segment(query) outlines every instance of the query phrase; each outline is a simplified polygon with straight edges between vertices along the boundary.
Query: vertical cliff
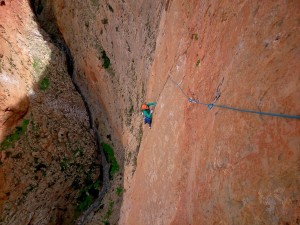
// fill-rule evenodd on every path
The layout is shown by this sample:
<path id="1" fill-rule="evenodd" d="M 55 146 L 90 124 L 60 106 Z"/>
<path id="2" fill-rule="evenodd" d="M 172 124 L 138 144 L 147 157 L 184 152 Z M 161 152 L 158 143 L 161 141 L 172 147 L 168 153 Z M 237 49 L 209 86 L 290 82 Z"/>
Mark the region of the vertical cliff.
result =
<path id="1" fill-rule="evenodd" d="M 214 3 L 206 1 L 195 1 L 185 2 L 173 0 L 164 2 L 157 1 L 134 3 L 130 1 L 114 2 L 97 1 L 73 2 L 58 1 L 45 3 L 45 9 L 51 10 L 64 37 L 73 54 L 77 73 L 76 77 L 93 107 L 104 141 L 111 137 L 118 153 L 118 159 L 121 163 L 125 157 L 124 185 L 125 189 L 120 224 L 206 224 L 221 223 L 226 224 L 255 223 L 296 223 L 299 194 L 299 185 L 297 161 L 299 157 L 299 121 L 237 112 L 214 107 L 211 111 L 204 107 L 188 102 L 186 97 L 239 108 L 299 115 L 299 77 L 294 73 L 300 69 L 297 63 L 299 56 L 298 11 L 299 5 L 295 0 L 287 3 L 281 1 L 260 3 L 247 1 Z M 142 133 L 140 129 L 139 105 L 144 100 L 159 100 L 155 110 L 153 129 L 143 132 L 143 142 L 139 144 Z M 132 156 L 140 149 L 136 171 L 132 180 L 135 160 Z"/>
<path id="2" fill-rule="evenodd" d="M 284 224 L 299 224 L 299 194 L 300 120 L 255 115 L 213 107 L 210 111 L 206 106 L 190 103 L 182 91 L 192 98 L 204 102 L 255 110 L 300 115 L 299 38 L 299 2 L 295 1 L 238 1 L 233 4 L 231 1 L 184 1 L 169 0 L 161 20 L 154 61 L 146 99 L 158 98 L 158 105 L 155 110 L 153 129 L 144 133 L 132 186 L 125 194 L 120 224 Z"/>
<path id="3" fill-rule="evenodd" d="M 199 224 L 299 224 L 300 192 L 300 124 L 299 120 L 247 113 L 216 107 L 209 108 L 189 99 L 244 109 L 293 115 L 300 115 L 300 25 L 299 0 L 251 1 L 166 0 L 118 1 L 90 0 L 86 1 L 42 0 L 31 0 L 36 16 L 30 10 L 29 1 L 0 1 L 0 74 L 0 123 L 1 152 L 0 179 L 0 224 L 73 224 L 75 218 L 93 202 L 102 186 L 99 182 L 99 159 L 82 96 L 90 108 L 91 121 L 99 132 L 101 141 L 112 145 L 120 169 L 110 182 L 110 189 L 96 213 L 91 214 L 87 224 L 168 224 L 172 225 Z M 144 101 L 157 101 L 153 116 L 153 129 L 143 128 L 140 106 Z M 63 38 L 74 63 L 74 73 L 68 74 L 66 59 L 60 44 L 52 42 L 58 38 Z M 70 74 L 81 89 L 82 97 L 77 93 L 69 78 Z"/>
<path id="4" fill-rule="evenodd" d="M 93 120 L 99 131 L 101 142 L 110 143 L 115 152 L 117 160 L 120 165 L 120 171 L 111 183 L 111 188 L 106 198 L 103 202 L 103 210 L 93 220 L 95 224 L 100 220 L 105 220 L 105 214 L 109 209 L 109 205 L 113 202 L 113 208 L 112 223 L 118 220 L 118 213 L 123 199 L 116 194 L 116 190 L 127 190 L 127 185 L 123 186 L 124 179 L 130 181 L 135 170 L 139 147 L 143 133 L 141 121 L 140 106 L 145 100 L 150 71 L 156 46 L 156 40 L 161 13 L 165 4 L 160 1 L 141 1 L 137 3 L 133 1 L 66 1 L 56 0 L 35 2 L 36 9 L 41 5 L 43 9 L 37 16 L 42 22 L 49 26 L 49 21 L 56 23 L 58 28 L 71 52 L 74 61 L 75 69 L 74 77 L 92 110 Z"/>

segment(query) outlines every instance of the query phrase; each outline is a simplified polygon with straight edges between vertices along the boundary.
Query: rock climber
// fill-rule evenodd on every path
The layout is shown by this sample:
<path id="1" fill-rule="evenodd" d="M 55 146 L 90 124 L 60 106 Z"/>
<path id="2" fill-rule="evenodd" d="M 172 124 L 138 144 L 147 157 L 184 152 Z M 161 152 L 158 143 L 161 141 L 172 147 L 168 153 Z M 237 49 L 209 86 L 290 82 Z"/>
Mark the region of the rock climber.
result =
<path id="1" fill-rule="evenodd" d="M 149 125 L 149 129 L 151 129 L 152 120 L 152 116 L 153 110 L 150 109 L 151 106 L 156 106 L 156 102 L 149 102 L 151 103 L 144 104 L 143 103 L 141 107 L 143 118 L 144 116 L 144 124 L 148 124 Z"/>

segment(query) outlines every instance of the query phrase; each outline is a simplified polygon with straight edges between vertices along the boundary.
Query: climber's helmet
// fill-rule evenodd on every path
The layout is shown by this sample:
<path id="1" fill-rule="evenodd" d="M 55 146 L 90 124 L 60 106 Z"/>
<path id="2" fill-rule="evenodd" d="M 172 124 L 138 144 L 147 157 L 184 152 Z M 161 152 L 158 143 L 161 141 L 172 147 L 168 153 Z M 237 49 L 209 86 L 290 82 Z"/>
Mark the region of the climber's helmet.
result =
<path id="1" fill-rule="evenodd" d="M 144 110 L 148 110 L 149 108 L 150 107 L 146 104 L 142 104 L 141 109 Z"/>

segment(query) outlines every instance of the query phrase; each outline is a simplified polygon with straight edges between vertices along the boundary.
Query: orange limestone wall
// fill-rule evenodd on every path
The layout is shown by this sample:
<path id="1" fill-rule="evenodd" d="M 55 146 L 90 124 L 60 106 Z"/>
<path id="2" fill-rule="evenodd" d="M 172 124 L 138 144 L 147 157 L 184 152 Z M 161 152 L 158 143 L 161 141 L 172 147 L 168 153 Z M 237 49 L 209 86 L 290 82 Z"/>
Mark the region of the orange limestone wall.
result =
<path id="1" fill-rule="evenodd" d="M 190 103 L 168 76 L 170 76 L 189 97 L 205 102 L 261 111 L 300 115 L 300 26 L 299 1 L 219 1 L 188 1 L 172 0 L 167 2 L 160 24 L 154 61 L 147 93 L 148 99 L 158 99 L 158 104 L 155 110 L 153 128 L 144 132 L 135 175 L 125 194 L 121 215 L 120 224 L 165 224 L 175 225 L 230 224 L 298 224 L 300 220 L 300 185 L 299 181 L 300 137 L 300 120 L 256 115 L 216 108 L 209 110 L 204 106 Z"/>
<path id="2" fill-rule="evenodd" d="M 259 111 L 295 115 L 300 115 L 300 2 L 296 0 L 253 1 L 165 0 L 80 1 L 44 0 L 37 2 L 37 17 L 30 10 L 28 1 L 5 0 L 6 5 L 0 7 L 1 42 L 0 49 L 0 105 L 1 139 L 7 135 L 24 116 L 28 121 L 27 133 L 15 144 L 1 153 L 0 180 L 0 221 L 9 224 L 72 224 L 79 214 L 75 212 L 78 194 L 88 173 L 93 182 L 98 178 L 99 170 L 95 147 L 84 105 L 68 77 L 65 55 L 56 48 L 42 27 L 51 35 L 57 31 L 56 24 L 74 59 L 74 77 L 91 109 L 93 122 L 99 131 L 102 141 L 108 143 L 113 147 L 120 169 L 102 203 L 103 209 L 98 211 L 89 224 L 100 224 L 108 210 L 112 211 L 110 224 L 133 225 L 280 224 L 299 224 L 300 218 L 300 120 L 251 114 L 214 107 L 210 110 L 205 106 L 189 102 L 188 97 L 203 102 Z M 154 111 L 152 128 L 143 127 L 140 106 L 144 101 L 158 101 Z M 41 90 L 40 82 L 46 77 L 50 85 L 47 90 Z M 121 188 L 124 196 L 117 196 L 116 189 Z M 44 23 L 39 27 L 36 23 L 37 18 Z"/>

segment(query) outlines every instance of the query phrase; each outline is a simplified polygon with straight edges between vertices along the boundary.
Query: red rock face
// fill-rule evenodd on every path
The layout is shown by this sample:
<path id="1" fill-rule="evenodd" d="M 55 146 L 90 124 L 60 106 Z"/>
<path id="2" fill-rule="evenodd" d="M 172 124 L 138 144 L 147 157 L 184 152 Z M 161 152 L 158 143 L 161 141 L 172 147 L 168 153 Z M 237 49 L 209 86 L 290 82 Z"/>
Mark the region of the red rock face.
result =
<path id="1" fill-rule="evenodd" d="M 211 111 L 204 106 L 190 103 L 178 88 L 170 80 L 166 81 L 169 74 L 188 96 L 207 103 L 213 102 L 217 104 L 248 109 L 296 115 L 300 115 L 300 89 L 299 64 L 300 56 L 299 13 L 300 5 L 298 1 L 239 1 L 234 4 L 230 1 L 215 2 L 207 1 L 184 1 L 174 0 L 168 2 L 162 18 L 153 68 L 148 89 L 148 99 L 158 99 L 158 105 L 155 110 L 153 128 L 144 134 L 138 161 L 138 165 L 131 186 L 125 194 L 121 215 L 120 224 L 170 224 L 174 225 L 193 224 L 299 224 L 300 207 L 299 198 L 300 121 L 238 112 L 214 107 Z"/>
<path id="2" fill-rule="evenodd" d="M 132 171 L 131 158 L 124 168 L 125 191 L 119 224 L 141 224 L 199 225 L 206 224 L 298 224 L 300 220 L 299 166 L 300 152 L 300 120 L 264 116 L 228 110 L 215 107 L 210 110 L 205 106 L 188 102 L 187 96 L 205 102 L 253 110 L 300 115 L 300 82 L 299 71 L 300 50 L 299 13 L 300 5 L 299 1 L 218 1 L 182 1 L 178 0 L 158 1 L 125 1 L 105 3 L 96 1 L 56 1 L 44 1 L 44 14 L 50 8 L 74 57 L 77 79 L 94 110 L 95 118 L 99 119 L 99 129 L 104 137 L 111 132 L 114 143 L 120 141 L 116 154 L 119 161 L 137 151 L 142 132 L 139 128 L 141 121 L 139 107 L 147 90 L 147 101 L 157 101 L 151 130 L 145 130 L 140 148 L 136 171 Z M 25 1 L 6 1 L 3 6 L 0 1 L 1 57 L 0 97 L 1 117 L 0 140 L 6 131 L 12 129 L 28 108 L 27 92 L 32 80 L 30 74 L 34 74 L 33 60 L 25 52 L 31 47 L 30 38 L 39 34 L 30 33 L 25 42 L 23 28 L 30 23 L 32 15 Z M 12 211 L 17 212 L 15 219 L 20 223 L 37 223 L 53 212 L 51 200 L 61 197 L 60 205 L 65 206 L 63 193 L 68 193 L 70 184 L 54 182 L 51 194 L 40 170 L 33 182 L 34 187 L 43 184 L 43 191 L 30 192 L 23 206 L 35 211 L 35 217 L 13 208 L 19 194 L 32 188 L 29 184 L 32 168 L 25 169 L 16 156 L 6 160 L 1 170 L 12 175 L 6 180 L 4 173 L 0 173 L 0 212 L 5 202 L 11 202 L 11 208 L 5 208 L 6 221 L 11 221 L 9 216 Z M 71 156 L 72 153 L 63 148 L 64 139 L 72 135 L 63 136 L 56 140 L 58 134 L 65 134 L 69 123 L 59 122 L 57 127 L 45 123 L 41 124 L 44 140 L 41 153 L 32 155 L 29 150 L 24 157 L 34 163 L 33 157 L 37 157 L 56 171 L 60 171 L 60 159 L 53 160 L 50 154 Z M 53 48 L 55 61 L 52 68 L 56 75 L 67 72 L 62 69 L 63 58 Z M 44 121 L 38 117 L 49 113 L 47 107 L 41 106 L 35 112 L 38 121 Z M 103 49 L 111 61 L 111 68 L 106 70 L 103 66 Z M 51 86 L 52 93 L 59 93 L 60 85 L 66 89 L 65 83 Z M 20 175 L 26 182 L 16 188 L 13 184 Z M 23 139 L 14 151 L 23 153 Z M 43 61 L 48 61 L 31 49 L 32 56 L 37 55 Z M 53 84 L 61 80 L 55 76 L 51 76 Z M 42 102 L 45 97 L 43 93 L 36 101 Z M 61 216 L 53 216 L 55 222 L 60 221 Z M 56 179 L 55 175 L 47 175 L 47 179 Z M 42 207 L 35 203 L 36 197 L 40 200 Z M 58 172 L 57 179 L 63 179 L 63 175 Z M 89 136 L 85 142 L 93 144 Z M 76 139 L 83 140 L 81 133 Z M 65 118 L 59 110 L 60 119 Z M 48 209 L 43 212 L 36 212 L 40 209 Z M 51 143 L 62 147 L 57 149 Z M 120 184 L 115 181 L 114 188 Z M 157 28 L 159 32 L 158 39 L 156 35 Z M 65 95 L 64 99 L 73 99 Z M 29 129 L 29 135 L 35 133 Z"/>
<path id="3" fill-rule="evenodd" d="M 22 55 L 24 48 L 22 45 L 22 38 L 20 34 L 23 32 L 24 24 L 27 20 L 26 16 L 23 16 L 26 9 L 20 2 L 10 1 L 0 1 L 0 29 L 1 33 L 0 58 L 0 129 L 0 141 L 13 129 L 18 121 L 27 113 L 29 106 L 29 102 L 26 89 L 26 85 L 30 84 L 31 80 L 31 76 L 29 72 L 25 67 L 28 66 L 29 57 L 26 54 Z M 16 35 L 16 30 L 18 30 L 20 36 Z M 24 17 L 23 22 L 19 19 Z M 19 14 L 19 18 L 15 15 Z"/>

